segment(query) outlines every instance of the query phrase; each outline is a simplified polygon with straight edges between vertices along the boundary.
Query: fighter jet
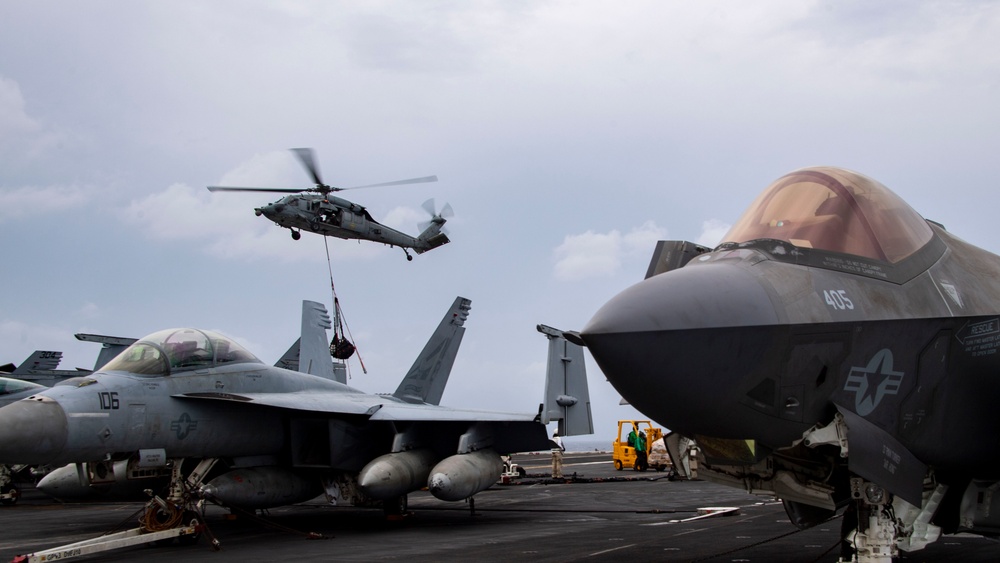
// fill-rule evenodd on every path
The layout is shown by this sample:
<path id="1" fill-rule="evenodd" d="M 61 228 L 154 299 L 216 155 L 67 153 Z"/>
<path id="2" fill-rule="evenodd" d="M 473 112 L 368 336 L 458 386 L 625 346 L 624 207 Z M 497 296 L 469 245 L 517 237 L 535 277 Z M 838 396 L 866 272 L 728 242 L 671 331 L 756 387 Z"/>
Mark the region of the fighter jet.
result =
<path id="1" fill-rule="evenodd" d="M 990 494 L 1000 482 L 1000 379 L 1000 257 L 973 246 L 921 216 L 882 184 L 861 174 L 833 167 L 814 167 L 787 173 L 764 190 L 713 251 L 691 243 L 660 241 L 645 280 L 628 288 L 603 305 L 580 333 L 568 336 L 585 344 L 610 381 L 632 406 L 700 445 L 699 476 L 781 498 L 792 521 L 803 528 L 822 522 L 847 505 L 844 532 L 860 560 L 886 560 L 900 549 L 912 551 L 936 540 L 941 533 L 971 532 L 996 536 L 1000 527 L 1000 496 Z"/>
<path id="2" fill-rule="evenodd" d="M 439 500 L 465 500 L 494 483 L 501 473 L 501 454 L 551 448 L 545 424 L 558 419 L 560 434 L 592 433 L 584 363 L 565 353 L 551 365 L 546 394 L 555 404 L 543 405 L 538 414 L 515 414 L 446 407 L 438 405 L 457 353 L 472 302 L 461 297 L 456 299 L 395 392 L 390 395 L 370 395 L 331 379 L 265 365 L 242 346 L 217 332 L 187 328 L 162 330 L 137 341 L 96 373 L 67 382 L 0 409 L 0 463 L 79 464 L 78 472 L 92 477 L 113 474 L 124 460 L 129 471 L 169 466 L 172 470 L 171 495 L 150 504 L 144 521 L 178 523 L 190 512 L 193 498 L 199 495 L 224 505 L 258 509 L 304 501 L 326 492 L 331 499 L 362 505 L 381 505 L 390 514 L 406 510 L 406 494 L 426 486 Z M 586 412 L 582 420 L 574 412 Z"/>

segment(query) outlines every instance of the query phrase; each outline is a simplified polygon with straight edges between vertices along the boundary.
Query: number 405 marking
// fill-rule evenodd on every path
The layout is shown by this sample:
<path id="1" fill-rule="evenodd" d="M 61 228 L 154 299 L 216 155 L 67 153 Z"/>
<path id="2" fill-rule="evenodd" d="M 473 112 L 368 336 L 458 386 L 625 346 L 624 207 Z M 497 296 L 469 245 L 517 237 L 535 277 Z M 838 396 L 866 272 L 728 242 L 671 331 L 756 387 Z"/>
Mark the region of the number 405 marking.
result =
<path id="1" fill-rule="evenodd" d="M 826 304 L 837 310 L 854 310 L 854 305 L 852 301 L 847 295 L 846 290 L 824 290 L 823 292 Z"/>

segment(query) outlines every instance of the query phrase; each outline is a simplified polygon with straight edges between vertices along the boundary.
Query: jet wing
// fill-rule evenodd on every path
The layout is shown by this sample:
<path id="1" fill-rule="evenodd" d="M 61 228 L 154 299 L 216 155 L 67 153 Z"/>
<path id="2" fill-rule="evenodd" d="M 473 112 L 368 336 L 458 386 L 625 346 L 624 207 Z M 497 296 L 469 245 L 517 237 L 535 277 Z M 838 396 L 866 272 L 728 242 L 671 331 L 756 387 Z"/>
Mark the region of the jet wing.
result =
<path id="1" fill-rule="evenodd" d="M 186 399 L 211 400 L 235 403 L 250 404 L 292 410 L 333 414 L 370 416 L 380 409 L 382 405 L 379 397 L 360 393 L 351 393 L 339 391 L 331 392 L 310 390 L 295 392 L 254 393 L 225 393 L 209 392 L 174 395 L 173 398 Z"/>
<path id="2" fill-rule="evenodd" d="M 368 417 L 374 421 L 462 421 L 513 422 L 534 421 L 534 415 L 467 409 L 457 409 L 432 405 L 404 403 L 376 395 L 357 393 L 314 391 L 262 393 L 223 393 L 211 392 L 174 395 L 177 399 L 210 400 L 248 404 L 298 411 L 336 415 L 355 415 Z"/>
<path id="3" fill-rule="evenodd" d="M 376 421 L 473 421 L 496 422 L 532 422 L 536 416 L 522 413 L 513 413 L 489 411 L 470 409 L 457 409 L 432 405 L 393 403 L 385 403 L 377 412 L 372 415 L 371 420 Z"/>

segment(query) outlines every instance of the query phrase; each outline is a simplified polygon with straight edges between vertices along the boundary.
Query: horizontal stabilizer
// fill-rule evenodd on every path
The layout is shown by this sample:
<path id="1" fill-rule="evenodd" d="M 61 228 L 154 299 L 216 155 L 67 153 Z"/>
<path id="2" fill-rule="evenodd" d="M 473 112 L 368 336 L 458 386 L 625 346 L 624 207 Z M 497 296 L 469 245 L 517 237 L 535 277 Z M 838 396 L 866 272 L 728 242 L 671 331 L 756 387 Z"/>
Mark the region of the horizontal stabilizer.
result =
<path id="1" fill-rule="evenodd" d="M 562 331 L 543 325 L 538 325 L 537 330 L 546 336 L 549 341 L 544 403 L 542 407 L 541 422 L 547 424 L 552 421 L 558 421 L 558 431 L 561 436 L 590 434 L 594 432 L 584 356 L 582 347 L 567 340 Z"/>
<path id="2" fill-rule="evenodd" d="M 457 297 L 393 395 L 407 402 L 439 405 L 442 396 L 464 334 L 464 323 L 467 319 L 471 308 L 471 300 L 461 297 Z"/>
<path id="3" fill-rule="evenodd" d="M 80 341 L 101 343 L 102 347 L 95 362 L 94 371 L 99 370 L 137 340 L 134 338 L 79 333 L 73 335 Z"/>

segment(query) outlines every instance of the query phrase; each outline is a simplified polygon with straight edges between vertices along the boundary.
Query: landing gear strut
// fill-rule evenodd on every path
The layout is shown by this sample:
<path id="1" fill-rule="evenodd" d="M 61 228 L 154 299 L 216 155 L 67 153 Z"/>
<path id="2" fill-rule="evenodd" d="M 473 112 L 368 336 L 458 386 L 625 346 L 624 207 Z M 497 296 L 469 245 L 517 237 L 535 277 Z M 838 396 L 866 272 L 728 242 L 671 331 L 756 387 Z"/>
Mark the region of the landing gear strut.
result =
<path id="1" fill-rule="evenodd" d="M 895 519 L 890 494 L 880 486 L 860 478 L 851 478 L 851 491 L 852 503 L 845 514 L 842 529 L 845 545 L 841 555 L 841 561 L 857 561 L 861 563 L 890 563 L 898 554 Z M 856 558 L 850 558 L 850 553 L 853 549 Z"/>

